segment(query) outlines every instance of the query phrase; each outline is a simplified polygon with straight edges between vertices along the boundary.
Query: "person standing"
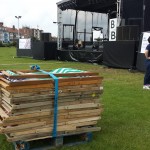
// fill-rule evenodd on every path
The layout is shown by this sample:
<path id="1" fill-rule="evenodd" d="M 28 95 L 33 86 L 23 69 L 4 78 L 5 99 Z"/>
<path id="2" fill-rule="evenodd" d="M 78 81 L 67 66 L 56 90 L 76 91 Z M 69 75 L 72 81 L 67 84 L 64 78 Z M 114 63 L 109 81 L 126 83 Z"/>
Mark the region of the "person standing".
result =
<path id="1" fill-rule="evenodd" d="M 150 38 L 149 36 L 148 41 L 149 43 L 146 48 L 145 53 L 145 59 L 146 57 L 145 64 L 146 70 L 144 78 L 144 82 L 143 89 L 147 89 L 150 90 Z"/>

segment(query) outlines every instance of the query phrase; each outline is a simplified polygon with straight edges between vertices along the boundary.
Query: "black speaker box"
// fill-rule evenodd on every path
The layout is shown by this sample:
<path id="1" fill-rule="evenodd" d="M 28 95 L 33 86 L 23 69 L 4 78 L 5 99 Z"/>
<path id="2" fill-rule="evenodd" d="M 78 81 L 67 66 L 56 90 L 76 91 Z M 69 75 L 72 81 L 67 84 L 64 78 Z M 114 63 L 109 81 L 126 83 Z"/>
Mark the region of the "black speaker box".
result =
<path id="1" fill-rule="evenodd" d="M 122 3 L 121 11 L 122 13 L 122 18 L 125 19 L 125 25 L 139 25 L 139 31 L 141 32 L 146 31 L 150 31 L 150 21 L 149 17 L 150 11 L 150 0 L 123 0 Z"/>
<path id="2" fill-rule="evenodd" d="M 149 18 L 150 14 L 150 0 L 145 0 L 145 6 L 144 19 L 144 31 L 150 31 L 150 16 Z"/>
<path id="3" fill-rule="evenodd" d="M 127 26 L 128 18 L 143 18 L 143 7 L 144 1 L 142 0 L 123 0 L 122 4 L 123 8 L 122 13 L 123 18 L 127 19 L 126 20 L 126 24 Z"/>
<path id="4" fill-rule="evenodd" d="M 139 38 L 139 26 L 133 25 L 129 25 L 131 26 L 121 26 L 117 27 L 117 35 L 116 39 L 117 41 L 126 40 L 138 40 Z"/>
<path id="5" fill-rule="evenodd" d="M 57 43 L 55 42 L 43 42 L 39 41 L 41 42 L 34 42 L 33 45 L 33 49 L 32 47 L 33 51 L 33 57 L 34 59 L 45 60 L 56 60 L 57 58 Z"/>
<path id="6" fill-rule="evenodd" d="M 41 41 L 45 42 L 49 42 L 51 39 L 51 33 L 41 33 Z"/>

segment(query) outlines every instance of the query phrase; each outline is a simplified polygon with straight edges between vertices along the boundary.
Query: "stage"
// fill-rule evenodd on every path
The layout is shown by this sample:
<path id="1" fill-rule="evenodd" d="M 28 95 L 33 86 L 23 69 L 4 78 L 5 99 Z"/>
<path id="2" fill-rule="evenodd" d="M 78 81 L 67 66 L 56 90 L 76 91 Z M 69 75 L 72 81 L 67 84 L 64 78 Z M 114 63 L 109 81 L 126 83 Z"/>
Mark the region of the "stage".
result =
<path id="1" fill-rule="evenodd" d="M 145 60 L 144 51 L 141 52 L 141 45 L 143 40 L 143 33 L 149 31 L 150 31 L 150 21 L 149 17 L 150 11 L 150 0 L 110 0 L 77 0 L 79 1 L 71 0 L 63 0 L 57 3 L 58 11 L 58 21 L 57 19 L 58 33 L 57 42 L 47 42 L 41 41 L 35 42 L 31 42 L 31 49 L 19 49 L 19 43 L 17 49 L 17 56 L 20 57 L 24 56 L 27 57 L 33 57 L 34 59 L 51 60 L 76 61 L 98 63 L 105 65 L 109 67 L 128 69 L 136 69 L 144 72 L 145 68 L 144 64 Z M 94 38 L 94 34 L 97 30 L 99 37 Z"/>
<path id="2" fill-rule="evenodd" d="M 140 71 L 145 71 L 144 62 L 144 54 L 139 51 L 140 47 L 142 32 L 150 30 L 150 20 L 148 18 L 150 11 L 150 0 L 118 0 L 120 1 L 114 0 L 109 0 L 111 1 L 103 0 L 88 0 L 90 1 L 82 0 L 77 1 L 67 0 L 63 0 L 57 3 L 58 9 L 58 31 L 61 31 L 61 26 L 64 26 L 60 23 L 64 23 L 62 18 L 60 14 L 64 12 L 68 9 L 71 10 L 75 10 L 76 12 L 80 11 L 84 11 L 84 12 L 88 11 L 92 13 L 94 12 L 99 13 L 104 13 L 108 14 L 108 40 L 104 41 L 103 40 L 102 59 L 102 64 L 103 64 L 109 67 L 121 68 L 130 69 L 137 69 Z M 63 48 L 62 43 L 61 45 L 62 35 L 58 33 L 59 48 L 58 46 L 60 56 L 67 55 L 67 48 Z M 74 29 L 73 39 L 72 43 L 74 43 L 74 36 L 79 37 L 75 34 L 78 33 L 77 22 L 78 17 L 78 13 L 76 13 L 75 20 Z M 77 52 L 80 56 L 81 51 L 75 52 L 77 57 Z M 84 33 L 85 33 L 87 26 L 85 25 Z M 86 47 L 83 52 L 84 54 L 86 51 Z M 67 15 L 69 15 L 69 11 L 68 13 Z M 85 38 L 84 40 L 85 44 Z M 85 36 L 86 38 L 86 33 Z"/>

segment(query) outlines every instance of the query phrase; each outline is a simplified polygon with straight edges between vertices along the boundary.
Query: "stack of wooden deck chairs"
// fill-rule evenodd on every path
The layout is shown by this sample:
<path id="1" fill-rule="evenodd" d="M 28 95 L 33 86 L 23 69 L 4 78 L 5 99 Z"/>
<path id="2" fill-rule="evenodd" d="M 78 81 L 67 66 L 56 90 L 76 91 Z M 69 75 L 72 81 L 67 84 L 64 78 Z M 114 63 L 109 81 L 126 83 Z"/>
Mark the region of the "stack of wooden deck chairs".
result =
<path id="1" fill-rule="evenodd" d="M 101 114 L 103 109 L 100 101 L 103 90 L 102 85 L 102 77 L 97 73 L 79 70 L 68 68 L 61 68 L 54 70 L 50 71 L 36 70 L 26 70 L 20 71 L 8 70 L 4 70 L 0 72 L 0 84 L 1 88 L 0 93 L 0 134 L 6 134 L 7 140 L 11 142 L 20 140 L 25 141 L 29 141 L 38 139 L 42 139 L 50 137 L 63 135 L 70 134 L 99 131 L 101 128 L 96 125 L 101 118 Z"/>

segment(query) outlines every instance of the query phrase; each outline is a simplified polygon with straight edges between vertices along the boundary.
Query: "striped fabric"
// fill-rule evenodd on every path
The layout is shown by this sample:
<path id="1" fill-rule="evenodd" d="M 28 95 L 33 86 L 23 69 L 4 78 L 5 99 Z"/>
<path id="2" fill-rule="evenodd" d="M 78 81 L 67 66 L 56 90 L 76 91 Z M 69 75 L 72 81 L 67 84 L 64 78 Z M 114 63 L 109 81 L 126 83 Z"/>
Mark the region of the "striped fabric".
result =
<path id="1" fill-rule="evenodd" d="M 59 74 L 68 73 L 77 73 L 86 72 L 86 71 L 74 69 L 72 68 L 57 68 L 59 69 L 55 69 L 49 72 L 50 73 L 54 74 L 58 74 L 61 73 Z M 9 70 L 5 71 L 12 76 L 19 75 Z M 42 74 L 42 72 L 35 72 L 35 74 Z"/>
<path id="2" fill-rule="evenodd" d="M 9 75 L 13 76 L 17 75 L 17 74 L 9 70 L 6 70 L 6 71 Z"/>
<path id="3" fill-rule="evenodd" d="M 60 73 L 79 73 L 84 72 L 86 71 L 80 70 L 69 68 L 60 68 L 56 69 L 49 72 L 55 74 Z"/>

